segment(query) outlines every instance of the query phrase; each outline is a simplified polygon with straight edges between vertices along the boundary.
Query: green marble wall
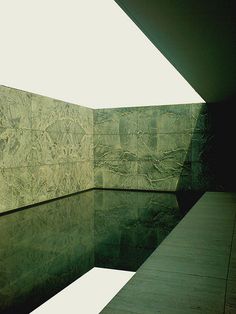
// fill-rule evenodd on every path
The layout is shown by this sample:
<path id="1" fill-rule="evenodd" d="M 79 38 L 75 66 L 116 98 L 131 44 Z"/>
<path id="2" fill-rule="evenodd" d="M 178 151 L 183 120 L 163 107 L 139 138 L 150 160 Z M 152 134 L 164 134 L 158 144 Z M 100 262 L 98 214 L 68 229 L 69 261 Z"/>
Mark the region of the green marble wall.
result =
<path id="1" fill-rule="evenodd" d="M 54 198 L 94 187 L 103 188 L 154 190 L 160 191 L 192 190 L 223 190 L 228 181 L 224 171 L 219 171 L 223 164 L 228 164 L 221 147 L 226 146 L 228 133 L 222 136 L 221 112 L 216 105 L 198 104 L 189 104 L 94 110 L 11 88 L 0 86 L 0 191 L 1 195 L 0 212 Z"/>
<path id="2" fill-rule="evenodd" d="M 210 131 L 210 127 L 207 104 L 181 104 L 179 105 L 170 105 L 132 108 L 104 109 L 94 111 L 94 159 L 95 187 L 104 188 L 122 188 L 166 191 L 187 190 L 203 190 L 212 186 L 209 171 L 209 160 L 214 140 L 214 133 Z"/>
<path id="3" fill-rule="evenodd" d="M 0 212 L 2 212 L 23 206 L 54 198 L 94 187 L 93 176 L 93 113 L 92 109 L 66 103 L 61 101 L 6 87 L 0 85 L 0 192 L 1 196 L 0 207 Z"/>
<path id="4" fill-rule="evenodd" d="M 217 169 L 213 170 L 217 158 L 216 150 L 217 142 L 216 135 L 214 130 L 212 121 L 215 114 L 215 108 L 211 112 L 212 105 L 202 104 L 201 106 L 193 105 L 192 108 L 192 124 L 193 128 L 192 141 L 192 155 L 191 159 L 192 179 L 192 188 L 196 190 L 222 190 L 223 187 L 218 183 L 217 174 Z M 222 167 L 222 164 L 219 166 Z"/>
<path id="5" fill-rule="evenodd" d="M 146 107 L 96 110 L 94 113 L 94 147 L 95 187 L 112 188 L 146 189 L 151 190 L 175 190 L 177 186 L 188 152 L 189 147 L 191 140 L 191 125 L 189 111 L 190 106 L 183 105 L 179 107 L 172 106 Z"/>

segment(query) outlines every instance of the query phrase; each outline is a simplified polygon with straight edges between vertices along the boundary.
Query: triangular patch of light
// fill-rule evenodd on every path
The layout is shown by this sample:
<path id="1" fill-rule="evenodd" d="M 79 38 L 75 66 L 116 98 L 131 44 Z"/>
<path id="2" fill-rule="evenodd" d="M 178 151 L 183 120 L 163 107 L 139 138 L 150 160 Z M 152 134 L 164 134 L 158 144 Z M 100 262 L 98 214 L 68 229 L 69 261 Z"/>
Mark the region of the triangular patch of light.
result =
<path id="1" fill-rule="evenodd" d="M 0 84 L 6 85 L 94 108 L 165 104 L 203 102 L 203 100 L 122 10 L 113 0 L 42 0 L 38 1 L 26 0 L 17 1 L 9 0 L 1 4 L 0 18 L 1 38 L 0 63 Z"/>

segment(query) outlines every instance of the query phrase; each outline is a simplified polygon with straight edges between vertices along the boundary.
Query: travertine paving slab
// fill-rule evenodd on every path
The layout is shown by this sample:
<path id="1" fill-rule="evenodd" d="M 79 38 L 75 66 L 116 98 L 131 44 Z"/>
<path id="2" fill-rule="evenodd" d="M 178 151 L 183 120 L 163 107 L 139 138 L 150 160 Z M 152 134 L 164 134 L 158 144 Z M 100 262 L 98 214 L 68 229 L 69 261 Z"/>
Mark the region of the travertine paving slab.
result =
<path id="1" fill-rule="evenodd" d="M 166 314 L 173 313 L 210 313 L 214 314 L 221 313 L 236 313 L 236 279 L 236 235 L 234 235 L 234 228 L 236 212 L 236 193 L 210 192 L 203 195 L 203 196 L 169 235 L 139 269 L 136 274 L 108 305 L 101 313 L 125 313 L 129 311 L 133 313 L 162 313 Z"/>
<path id="2" fill-rule="evenodd" d="M 229 255 L 216 248 L 215 250 L 209 250 L 206 248 L 200 248 L 179 246 L 169 245 L 161 245 L 147 261 L 145 267 L 151 270 L 169 271 L 187 274 L 203 276 L 226 279 L 228 270 Z"/>
<path id="3" fill-rule="evenodd" d="M 205 277 L 179 274 L 172 272 L 164 272 L 149 270 L 145 269 L 134 276 L 122 290 L 116 296 L 102 313 L 114 313 L 114 310 L 118 309 L 122 311 L 129 310 L 135 313 L 145 314 L 152 313 L 210 313 L 214 314 L 223 313 L 224 303 L 224 296 L 226 280 Z"/>

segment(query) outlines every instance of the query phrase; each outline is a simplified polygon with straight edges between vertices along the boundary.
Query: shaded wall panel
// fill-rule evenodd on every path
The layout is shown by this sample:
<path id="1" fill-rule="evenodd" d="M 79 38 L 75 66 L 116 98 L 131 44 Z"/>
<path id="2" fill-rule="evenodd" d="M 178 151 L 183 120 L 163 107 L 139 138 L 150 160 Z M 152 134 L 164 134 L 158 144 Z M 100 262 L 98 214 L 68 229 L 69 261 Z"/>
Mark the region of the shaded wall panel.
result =
<path id="1" fill-rule="evenodd" d="M 219 137 L 215 125 L 215 116 L 218 106 L 203 104 L 180 104 L 172 105 L 111 109 L 94 110 L 94 159 L 95 187 L 102 188 L 121 188 L 165 191 L 188 190 L 224 190 L 224 184 L 220 182 L 218 157 L 220 148 Z"/>
<path id="2" fill-rule="evenodd" d="M 181 178 L 181 189 L 187 189 L 191 187 L 191 170 L 189 150 L 191 146 L 191 105 L 173 105 L 169 106 L 160 106 L 95 110 L 94 113 L 94 129 L 95 187 L 106 188 L 122 188 L 171 191 L 176 190 Z"/>

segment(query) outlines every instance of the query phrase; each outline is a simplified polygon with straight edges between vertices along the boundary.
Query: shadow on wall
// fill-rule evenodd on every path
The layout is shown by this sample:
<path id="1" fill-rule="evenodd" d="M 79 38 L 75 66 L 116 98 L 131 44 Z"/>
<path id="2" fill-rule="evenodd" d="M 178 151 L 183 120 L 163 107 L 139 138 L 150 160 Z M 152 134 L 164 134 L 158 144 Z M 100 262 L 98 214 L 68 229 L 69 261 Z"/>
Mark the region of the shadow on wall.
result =
<path id="1" fill-rule="evenodd" d="M 206 184 L 212 190 L 227 190 L 234 191 L 235 187 L 236 165 L 235 166 L 236 154 L 233 144 L 235 140 L 235 115 L 234 102 L 228 101 L 229 102 L 210 104 L 207 109 L 208 124 L 207 127 L 208 129 L 206 133 L 208 135 L 205 142 L 205 148 L 203 156 L 204 160 L 203 161 L 205 166 L 203 168 L 204 172 L 203 174 L 206 178 Z"/>
<path id="2" fill-rule="evenodd" d="M 2 198 L 0 204 L 0 212 L 12 209 L 94 187 L 99 188 L 152 190 L 173 192 L 177 190 L 234 190 L 234 180 L 236 172 L 235 155 L 232 148 L 234 132 L 234 101 L 217 104 L 186 104 L 93 110 L 37 95 L 1 86 L 0 93 L 0 191 Z"/>
<path id="3" fill-rule="evenodd" d="M 178 105 L 152 106 L 132 108 L 109 109 L 95 110 L 94 115 L 94 167 L 95 187 L 99 188 L 131 189 L 165 191 L 190 190 L 192 185 L 191 178 L 191 155 L 192 123 L 191 116 L 192 104 L 180 104 Z M 199 104 L 197 108 L 202 108 Z"/>
<path id="4" fill-rule="evenodd" d="M 179 180 L 177 190 L 185 189 L 186 186 L 185 181 L 184 169 L 190 166 L 191 168 L 191 189 L 203 191 L 235 191 L 235 187 L 236 167 L 235 163 L 236 157 L 236 153 L 233 146 L 235 129 L 235 118 L 233 102 L 231 101 L 222 103 L 200 104 L 192 105 L 192 111 L 191 115 L 192 125 L 192 135 L 191 144 L 188 151 Z M 191 158 L 191 166 L 188 164 Z"/>

